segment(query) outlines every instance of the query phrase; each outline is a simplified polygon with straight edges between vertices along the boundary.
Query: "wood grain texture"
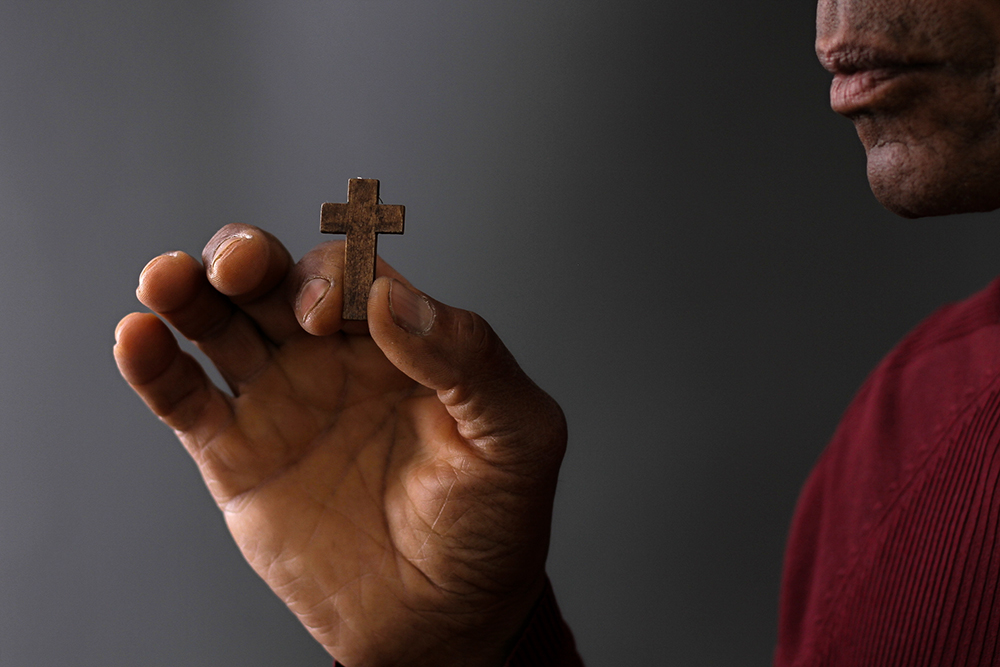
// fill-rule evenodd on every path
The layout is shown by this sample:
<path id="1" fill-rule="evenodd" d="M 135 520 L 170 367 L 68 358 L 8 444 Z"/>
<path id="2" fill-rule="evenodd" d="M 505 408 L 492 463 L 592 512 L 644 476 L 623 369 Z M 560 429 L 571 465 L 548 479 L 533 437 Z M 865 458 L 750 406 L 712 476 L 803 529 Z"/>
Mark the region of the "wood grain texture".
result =
<path id="1" fill-rule="evenodd" d="M 343 284 L 343 319 L 348 320 L 366 320 L 368 295 L 375 276 L 377 249 L 377 235 L 383 233 L 401 234 L 404 230 L 405 206 L 379 204 L 379 181 L 375 179 L 349 179 L 348 203 L 324 203 L 321 208 L 320 232 L 346 234 L 345 258 Z"/>

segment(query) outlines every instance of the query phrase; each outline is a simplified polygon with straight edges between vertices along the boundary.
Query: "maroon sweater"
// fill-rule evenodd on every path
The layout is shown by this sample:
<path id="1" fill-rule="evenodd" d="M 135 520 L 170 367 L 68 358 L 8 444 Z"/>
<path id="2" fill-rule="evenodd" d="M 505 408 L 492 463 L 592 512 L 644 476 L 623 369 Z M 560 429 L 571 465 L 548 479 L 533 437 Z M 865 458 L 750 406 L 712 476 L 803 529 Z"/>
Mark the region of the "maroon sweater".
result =
<path id="1" fill-rule="evenodd" d="M 794 518 L 786 554 L 776 662 L 779 667 L 824 665 L 906 666 L 937 665 L 962 666 L 997 664 L 1000 609 L 998 603 L 1000 479 L 1000 280 L 962 303 L 943 308 L 907 336 L 872 373 L 848 409 L 831 442 L 804 487 Z"/>

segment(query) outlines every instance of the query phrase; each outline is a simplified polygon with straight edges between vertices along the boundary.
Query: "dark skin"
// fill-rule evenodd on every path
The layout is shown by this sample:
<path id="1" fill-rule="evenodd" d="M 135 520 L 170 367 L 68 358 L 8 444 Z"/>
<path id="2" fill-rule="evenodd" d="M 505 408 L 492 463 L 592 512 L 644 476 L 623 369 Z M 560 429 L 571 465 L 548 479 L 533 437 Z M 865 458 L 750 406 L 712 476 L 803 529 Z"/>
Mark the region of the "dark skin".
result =
<path id="1" fill-rule="evenodd" d="M 835 74 L 830 100 L 835 110 L 852 119 L 867 153 L 869 181 L 876 196 L 888 209 L 907 217 L 991 210 L 1000 207 L 1000 79 L 1000 4 L 993 0 L 820 0 L 818 5 L 816 50 L 822 64 Z"/>
<path id="2" fill-rule="evenodd" d="M 273 236 L 250 226 L 227 226 L 207 244 L 202 263 L 177 252 L 154 259 L 142 273 L 137 296 L 154 314 L 130 314 L 117 327 L 115 353 L 122 375 L 190 451 L 245 558 L 326 649 L 343 663 L 362 665 L 502 665 L 542 592 L 553 495 L 567 438 L 560 408 L 524 375 L 488 325 L 476 315 L 427 299 L 381 261 L 370 295 L 367 323 L 341 321 L 342 246 L 323 243 L 296 263 Z M 1000 3 L 995 0 L 819 0 L 816 53 L 835 77 L 831 92 L 833 109 L 852 119 L 866 151 L 871 189 L 885 206 L 907 218 L 1000 208 Z M 165 321 L 199 345 L 227 379 L 230 395 L 213 386 L 195 361 L 180 350 Z"/>
<path id="3" fill-rule="evenodd" d="M 488 325 L 478 316 L 425 298 L 383 262 L 371 291 L 367 323 L 341 321 L 343 243 L 323 243 L 295 264 L 278 241 L 261 229 L 235 225 L 224 228 L 206 246 L 202 264 L 180 252 L 153 259 L 141 275 L 138 298 L 155 313 L 125 316 L 116 332 L 115 356 L 124 378 L 178 437 L 194 459 L 235 540 L 250 564 L 326 649 L 342 663 L 362 665 L 502 665 L 542 590 L 554 488 L 567 437 L 560 407 L 526 377 Z M 230 395 L 213 386 L 195 360 L 181 351 L 163 319 L 199 345 L 229 383 Z"/>

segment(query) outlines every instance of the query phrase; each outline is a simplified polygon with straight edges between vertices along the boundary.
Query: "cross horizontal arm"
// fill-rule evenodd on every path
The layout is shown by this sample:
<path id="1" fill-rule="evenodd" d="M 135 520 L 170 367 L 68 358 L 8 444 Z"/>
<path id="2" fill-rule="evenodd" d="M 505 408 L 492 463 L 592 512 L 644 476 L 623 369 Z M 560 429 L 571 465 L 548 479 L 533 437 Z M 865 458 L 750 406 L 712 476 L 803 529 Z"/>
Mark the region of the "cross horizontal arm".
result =
<path id="1" fill-rule="evenodd" d="M 321 233 L 328 233 L 347 234 L 350 228 L 350 218 L 351 220 L 349 205 L 342 203 L 323 203 L 321 209 Z"/>

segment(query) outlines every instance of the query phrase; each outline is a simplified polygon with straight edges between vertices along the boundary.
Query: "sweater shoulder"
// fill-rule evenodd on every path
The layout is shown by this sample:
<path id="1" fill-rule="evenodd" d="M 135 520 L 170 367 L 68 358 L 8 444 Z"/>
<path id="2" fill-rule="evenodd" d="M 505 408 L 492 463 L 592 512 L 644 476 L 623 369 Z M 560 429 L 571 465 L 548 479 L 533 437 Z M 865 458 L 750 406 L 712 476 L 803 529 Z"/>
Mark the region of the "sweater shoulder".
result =
<path id="1" fill-rule="evenodd" d="M 947 639 L 954 628 L 933 627 L 944 618 L 935 611 L 941 604 L 925 597 L 944 593 L 959 601 L 966 588 L 950 564 L 967 555 L 992 529 L 982 505 L 1000 473 L 1000 457 L 996 456 L 1000 431 L 1000 279 L 968 299 L 939 309 L 907 335 L 873 371 L 847 410 L 833 438 L 804 487 L 794 517 L 785 561 L 776 663 L 784 665 L 839 664 L 882 664 L 863 651 L 844 662 L 835 659 L 840 647 L 851 646 L 886 652 L 880 642 L 905 640 L 905 627 L 925 623 Z M 977 623 L 957 613 L 947 617 L 961 623 Z M 931 647 L 939 656 L 949 648 L 940 643 Z M 992 561 L 976 565 L 990 569 Z M 958 520 L 962 531 L 952 530 Z"/>

